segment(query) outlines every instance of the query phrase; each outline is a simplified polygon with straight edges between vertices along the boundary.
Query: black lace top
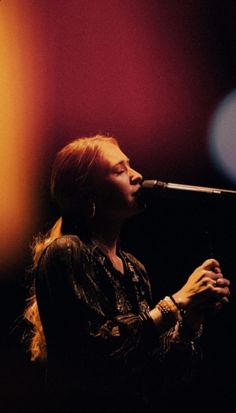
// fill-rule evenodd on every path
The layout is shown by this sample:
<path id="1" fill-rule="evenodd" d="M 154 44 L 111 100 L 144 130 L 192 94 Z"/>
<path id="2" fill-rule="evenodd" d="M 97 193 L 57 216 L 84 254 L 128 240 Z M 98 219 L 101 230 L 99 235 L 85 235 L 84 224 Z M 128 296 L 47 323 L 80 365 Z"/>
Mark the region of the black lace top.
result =
<path id="1" fill-rule="evenodd" d="M 155 389 L 160 388 L 164 378 L 163 373 L 163 366 L 160 355 L 163 351 L 157 329 L 149 315 L 149 310 L 153 307 L 150 284 L 145 268 L 136 258 L 126 252 L 118 251 L 124 263 L 125 272 L 122 274 L 114 268 L 107 256 L 98 247 L 84 244 L 76 235 L 64 235 L 51 243 L 46 249 L 41 257 L 36 274 L 36 293 L 40 316 L 46 339 L 48 356 L 47 369 L 47 379 L 50 384 L 61 389 L 73 389 L 79 395 L 84 395 L 88 399 L 88 391 L 95 398 L 105 394 L 120 394 L 138 395 L 145 399 L 153 386 L 153 377 L 155 384 Z M 192 356 L 191 345 L 185 345 L 187 350 L 183 352 L 183 346 L 179 346 L 181 358 L 187 360 Z"/>

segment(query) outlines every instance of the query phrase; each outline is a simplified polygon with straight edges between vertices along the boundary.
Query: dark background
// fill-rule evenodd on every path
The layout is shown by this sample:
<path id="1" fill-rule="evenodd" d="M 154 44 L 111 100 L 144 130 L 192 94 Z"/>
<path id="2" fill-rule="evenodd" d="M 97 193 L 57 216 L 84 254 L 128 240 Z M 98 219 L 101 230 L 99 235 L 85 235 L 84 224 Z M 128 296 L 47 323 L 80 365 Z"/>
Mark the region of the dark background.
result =
<path id="1" fill-rule="evenodd" d="M 26 205 L 25 213 L 32 218 L 24 239 L 16 248 L 12 243 L 23 234 L 13 231 L 1 269 L 0 307 L 1 321 L 0 374 L 0 402 L 3 412 L 37 411 L 37 406 L 42 400 L 42 367 L 31 363 L 22 338 L 25 327 L 22 317 L 30 281 L 28 270 L 31 264 L 30 243 L 36 234 L 47 231 L 58 215 L 49 198 L 49 181 L 51 164 L 57 150 L 75 136 L 90 135 L 99 132 L 115 135 L 135 167 L 142 172 L 145 178 L 157 178 L 165 181 L 224 188 L 235 188 L 235 183 L 224 171 L 219 169 L 209 153 L 209 124 L 215 110 L 222 99 L 235 88 L 236 55 L 235 50 L 236 30 L 235 26 L 236 6 L 234 1 L 80 1 L 52 1 L 22 1 L 20 6 L 14 2 L 19 17 L 11 22 L 20 34 L 28 23 L 31 28 L 31 42 L 36 38 L 35 47 L 25 42 L 21 53 L 26 54 L 27 45 L 32 48 L 21 71 L 27 70 L 27 62 L 35 58 L 35 83 L 29 85 L 32 89 L 34 109 L 41 110 L 29 112 L 29 118 L 39 116 L 40 136 L 31 146 L 32 167 L 33 207 Z M 235 356 L 233 335 L 235 311 L 235 247 L 236 243 L 235 200 L 212 196 L 177 194 L 155 194 L 144 214 L 127 222 L 123 232 L 123 246 L 142 260 L 148 269 L 156 299 L 179 288 L 191 272 L 207 258 L 213 256 L 220 261 L 224 275 L 231 280 L 231 303 L 215 317 L 208 316 L 202 343 L 204 354 L 201 379 L 187 396 L 194 402 L 207 401 L 216 409 L 221 403 L 227 407 L 235 398 Z M 11 11 L 10 1 L 2 1 L 0 7 Z M 43 78 L 43 96 L 37 93 L 42 85 Z M 22 142 L 25 137 L 18 134 L 17 139 Z M 18 205 L 13 206 L 17 216 Z"/>

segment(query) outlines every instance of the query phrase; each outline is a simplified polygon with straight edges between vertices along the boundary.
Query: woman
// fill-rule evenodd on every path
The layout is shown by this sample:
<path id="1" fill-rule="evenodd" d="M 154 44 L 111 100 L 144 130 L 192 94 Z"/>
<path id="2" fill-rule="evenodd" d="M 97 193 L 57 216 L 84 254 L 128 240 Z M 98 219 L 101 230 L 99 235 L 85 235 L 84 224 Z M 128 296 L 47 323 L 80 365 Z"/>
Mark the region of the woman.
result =
<path id="1" fill-rule="evenodd" d="M 162 299 L 157 303 L 153 303 L 149 280 L 143 265 L 134 257 L 120 248 L 119 235 L 124 220 L 142 211 L 138 195 L 142 182 L 142 176 L 130 166 L 129 160 L 114 138 L 98 135 L 94 137 L 76 139 L 67 145 L 58 153 L 53 167 L 51 184 L 52 196 L 59 206 L 61 217 L 46 237 L 36 242 L 34 252 L 35 293 L 24 315 L 32 324 L 31 352 L 33 360 L 44 360 L 47 367 L 47 383 L 54 393 L 53 407 L 66 411 L 74 410 L 83 411 L 97 410 L 113 412 L 122 408 L 126 411 L 142 406 L 144 410 L 155 408 L 158 390 L 159 398 L 165 389 L 167 378 L 183 382 L 191 373 L 195 362 L 199 356 L 197 341 L 202 332 L 203 316 L 206 307 L 217 310 L 229 300 L 229 281 L 223 277 L 219 263 L 214 259 L 207 260 L 193 272 L 179 291 Z"/>

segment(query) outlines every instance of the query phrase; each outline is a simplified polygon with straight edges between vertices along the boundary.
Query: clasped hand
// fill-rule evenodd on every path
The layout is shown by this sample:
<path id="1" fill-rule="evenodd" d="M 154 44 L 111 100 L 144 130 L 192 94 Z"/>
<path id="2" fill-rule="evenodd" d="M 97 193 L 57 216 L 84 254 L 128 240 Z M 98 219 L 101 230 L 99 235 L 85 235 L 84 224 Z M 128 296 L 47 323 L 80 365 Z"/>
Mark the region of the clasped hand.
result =
<path id="1" fill-rule="evenodd" d="M 215 259 L 207 259 L 203 264 L 196 268 L 190 276 L 185 284 L 178 292 L 174 294 L 175 299 L 189 314 L 196 315 L 203 317 L 204 313 L 208 310 L 218 311 L 225 304 L 229 302 L 230 288 L 229 290 L 230 282 L 227 278 L 224 278 L 219 262 Z"/>

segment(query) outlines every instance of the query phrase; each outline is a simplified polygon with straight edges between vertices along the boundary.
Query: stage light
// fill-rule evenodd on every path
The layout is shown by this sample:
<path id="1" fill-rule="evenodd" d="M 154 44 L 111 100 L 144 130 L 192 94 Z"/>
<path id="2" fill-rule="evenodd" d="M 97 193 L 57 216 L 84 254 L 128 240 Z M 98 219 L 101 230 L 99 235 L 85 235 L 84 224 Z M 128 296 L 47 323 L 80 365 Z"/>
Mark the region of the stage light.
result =
<path id="1" fill-rule="evenodd" d="M 214 163 L 221 172 L 234 183 L 236 183 L 236 90 L 234 90 L 222 100 L 216 109 L 211 120 L 209 130 L 209 150 Z"/>

